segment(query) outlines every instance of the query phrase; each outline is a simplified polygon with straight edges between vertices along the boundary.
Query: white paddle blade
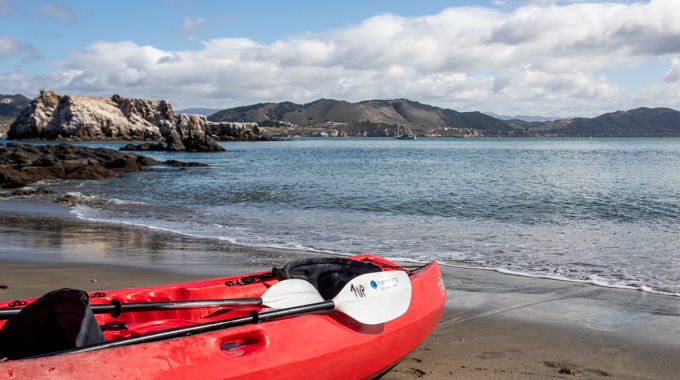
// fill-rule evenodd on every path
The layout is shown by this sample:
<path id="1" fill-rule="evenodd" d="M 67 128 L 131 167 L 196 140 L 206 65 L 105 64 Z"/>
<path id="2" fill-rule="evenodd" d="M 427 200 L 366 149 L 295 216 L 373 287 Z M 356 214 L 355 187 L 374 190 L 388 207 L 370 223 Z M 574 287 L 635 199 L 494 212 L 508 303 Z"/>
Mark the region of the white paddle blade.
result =
<path id="1" fill-rule="evenodd" d="M 364 274 L 355 278 L 348 283 L 333 300 L 336 309 L 364 324 L 380 324 L 397 318 L 406 312 L 409 306 L 411 297 L 411 284 L 408 275 L 401 271 L 390 271 Z"/>
<path id="2" fill-rule="evenodd" d="M 296 279 L 289 279 L 278 282 L 271 287 L 262 295 L 262 304 L 271 308 L 286 308 L 316 303 L 325 301 L 323 298 L 312 284 L 304 280 Z"/>

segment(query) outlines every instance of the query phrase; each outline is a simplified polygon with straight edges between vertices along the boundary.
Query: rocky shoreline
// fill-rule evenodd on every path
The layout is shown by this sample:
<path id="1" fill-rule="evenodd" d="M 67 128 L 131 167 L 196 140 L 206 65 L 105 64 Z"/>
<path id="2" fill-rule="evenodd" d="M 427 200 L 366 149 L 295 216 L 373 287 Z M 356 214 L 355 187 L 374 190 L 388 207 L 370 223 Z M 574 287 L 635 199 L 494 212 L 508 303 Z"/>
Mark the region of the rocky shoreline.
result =
<path id="1" fill-rule="evenodd" d="M 192 162 L 184 162 L 173 160 L 162 162 L 149 157 L 132 153 L 124 153 L 114 150 L 103 148 L 91 148 L 64 143 L 56 145 L 35 146 L 30 144 L 10 143 L 4 147 L 0 146 L 0 188 L 21 188 L 41 180 L 52 179 L 64 179 L 97 180 L 118 177 L 120 172 L 137 172 L 142 171 L 151 166 L 164 165 L 184 167 L 191 166 L 208 166 L 207 164 Z"/>
<path id="2" fill-rule="evenodd" d="M 265 130 L 256 123 L 212 122 L 202 115 L 176 114 L 167 100 L 156 100 L 125 98 L 115 94 L 111 98 L 67 95 L 59 95 L 51 91 L 42 91 L 24 109 L 10 126 L 6 136 L 10 140 L 104 141 L 163 141 L 172 133 L 177 134 L 180 140 L 189 139 L 193 140 L 207 138 L 218 141 L 267 141 L 273 139 L 264 134 Z"/>
<path id="3" fill-rule="evenodd" d="M 166 137 L 165 144 L 159 142 L 157 143 L 128 144 L 120 149 L 127 151 L 177 151 L 200 152 L 216 152 L 227 151 L 223 147 L 218 144 L 215 140 L 205 133 L 197 134 L 189 133 L 188 138 L 182 138 L 175 130 L 171 130 Z"/>

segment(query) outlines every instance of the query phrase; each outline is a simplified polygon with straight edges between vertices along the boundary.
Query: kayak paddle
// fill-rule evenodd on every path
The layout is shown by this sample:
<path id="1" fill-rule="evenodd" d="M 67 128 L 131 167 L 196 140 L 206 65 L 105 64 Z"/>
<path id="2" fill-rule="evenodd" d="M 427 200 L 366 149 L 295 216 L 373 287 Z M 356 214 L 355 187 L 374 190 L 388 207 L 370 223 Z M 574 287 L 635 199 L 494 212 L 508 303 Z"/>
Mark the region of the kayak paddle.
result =
<path id="1" fill-rule="evenodd" d="M 400 271 L 389 271 L 364 274 L 356 277 L 346 284 L 337 296 L 330 300 L 323 301 L 310 304 L 263 311 L 258 313 L 254 310 L 249 314 L 251 315 L 181 327 L 123 338 L 107 342 L 36 356 L 32 358 L 86 352 L 101 349 L 175 338 L 233 327 L 268 321 L 276 319 L 322 311 L 336 310 L 364 324 L 381 324 L 397 318 L 406 312 L 410 304 L 411 294 L 411 284 L 407 273 Z"/>
<path id="2" fill-rule="evenodd" d="M 207 300 L 172 301 L 154 302 L 122 303 L 116 299 L 107 304 L 94 304 L 90 305 L 95 314 L 105 314 L 109 313 L 115 318 L 123 312 L 136 312 L 215 307 L 238 306 L 253 306 L 262 305 L 271 308 L 284 308 L 324 301 L 313 285 L 306 281 L 298 279 L 289 279 L 278 282 L 265 291 L 260 298 L 217 299 Z M 2 308 L 0 312 L 0 319 L 7 319 L 19 313 L 23 308 Z"/>

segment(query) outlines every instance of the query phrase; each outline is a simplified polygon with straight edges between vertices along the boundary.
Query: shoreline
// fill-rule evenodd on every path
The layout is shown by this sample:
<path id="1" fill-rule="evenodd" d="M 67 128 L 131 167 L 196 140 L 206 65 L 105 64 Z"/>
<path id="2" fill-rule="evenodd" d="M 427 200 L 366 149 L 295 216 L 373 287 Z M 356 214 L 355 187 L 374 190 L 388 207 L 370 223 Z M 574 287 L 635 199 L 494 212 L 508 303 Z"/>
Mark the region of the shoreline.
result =
<path id="1" fill-rule="evenodd" d="M 468 267 L 457 265 L 439 263 L 442 266 L 466 270 L 474 270 L 494 272 L 503 275 L 549 281 L 555 281 L 576 284 L 580 284 L 611 289 L 648 293 L 661 296 L 672 297 L 680 297 L 680 293 L 674 293 L 658 291 L 645 286 L 640 287 L 616 285 L 606 284 L 588 280 L 581 280 L 559 277 L 543 276 L 511 271 L 497 268 L 473 267 Z"/>
<path id="2" fill-rule="evenodd" d="M 177 240 L 194 240 L 199 241 L 214 240 L 214 245 L 220 245 L 229 246 L 232 250 L 253 252 L 274 251 L 286 252 L 303 256 L 330 255 L 341 257 L 340 253 L 272 246 L 262 246 L 246 245 L 218 239 L 184 234 L 169 230 L 154 228 L 142 225 L 87 219 L 83 219 L 72 213 L 69 205 L 43 200 L 34 199 L 0 198 L 0 215 L 7 212 L 13 213 L 62 217 L 84 225 L 94 225 L 107 226 L 113 230 L 128 231 L 136 231 L 142 234 L 168 235 L 173 237 Z M 610 289 L 631 291 L 670 297 L 680 297 L 680 293 L 674 293 L 655 290 L 647 286 L 640 287 L 609 284 L 592 280 L 582 280 L 570 278 L 539 275 L 511 271 L 503 268 L 485 267 L 475 267 L 439 262 L 440 266 L 448 268 L 475 271 L 494 272 L 504 276 L 535 279 L 547 281 L 554 281 L 575 284 L 580 284 Z M 391 260 L 413 265 L 423 265 L 427 263 L 408 259 L 391 258 Z"/>
<path id="3" fill-rule="evenodd" d="M 451 378 L 484 379 L 569 378 L 573 375 L 558 372 L 564 368 L 575 370 L 578 378 L 651 379 L 675 379 L 680 371 L 676 358 L 680 355 L 680 303 L 676 297 L 579 283 L 503 274 L 497 271 L 441 266 L 448 293 L 446 309 L 438 327 L 423 343 L 383 376 L 382 380 Z M 137 227 L 85 221 L 70 213 L 67 207 L 57 204 L 6 200 L 0 202 L 0 238 L 3 242 L 0 259 L 0 286 L 0 300 L 8 300 L 40 296 L 48 291 L 65 287 L 74 287 L 89 291 L 145 286 L 266 270 L 297 258 L 321 255 L 313 252 L 236 246 L 225 241 L 209 241 Z"/>

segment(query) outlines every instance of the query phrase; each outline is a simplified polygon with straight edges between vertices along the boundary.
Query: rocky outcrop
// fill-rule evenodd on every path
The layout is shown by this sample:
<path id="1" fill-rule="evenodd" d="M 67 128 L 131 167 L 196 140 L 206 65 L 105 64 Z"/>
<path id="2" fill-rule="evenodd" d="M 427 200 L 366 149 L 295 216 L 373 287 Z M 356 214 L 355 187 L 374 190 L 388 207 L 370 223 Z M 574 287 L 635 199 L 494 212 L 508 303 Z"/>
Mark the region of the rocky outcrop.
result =
<path id="1" fill-rule="evenodd" d="M 268 140 L 256 123 L 209 122 L 204 115 L 175 114 L 170 103 L 164 100 L 131 99 L 114 95 L 110 98 L 63 95 L 58 95 L 51 91 L 42 91 L 19 115 L 9 128 L 7 139 L 13 140 L 28 139 L 96 141 L 106 140 L 119 141 L 162 141 L 174 131 L 184 140 L 190 137 L 197 140 Z"/>
<path id="2" fill-rule="evenodd" d="M 7 188 L 22 187 L 37 181 L 47 179 L 101 179 L 117 177 L 119 172 L 135 172 L 143 170 L 147 166 L 163 164 L 174 166 L 208 166 L 200 163 L 185 163 L 177 161 L 171 161 L 161 162 L 148 157 L 129 153 L 122 153 L 111 149 L 76 146 L 66 143 L 57 145 L 37 146 L 26 144 L 8 143 L 6 147 L 0 147 L 0 187 Z"/>
<path id="3" fill-rule="evenodd" d="M 166 139 L 166 145 L 159 143 L 128 144 L 125 146 L 120 148 L 119 150 L 126 151 L 178 151 L 201 152 L 212 152 L 227 151 L 223 147 L 218 144 L 209 136 L 205 134 L 198 134 L 194 135 L 190 134 L 186 139 L 181 139 L 177 132 L 173 130 Z"/>
<path id="4" fill-rule="evenodd" d="M 168 151 L 182 151 L 186 150 L 186 148 L 183 143 L 181 135 L 175 130 L 172 130 L 168 135 L 166 138 L 167 148 Z"/>
<path id="5" fill-rule="evenodd" d="M 238 141 L 267 140 L 271 140 L 271 138 L 264 137 L 265 129 L 258 126 L 258 123 L 246 123 L 224 122 L 212 122 L 207 120 L 206 117 L 205 131 L 211 135 L 218 136 L 221 141 Z M 201 116 L 199 115 L 190 115 L 193 116 Z"/>
<path id="6" fill-rule="evenodd" d="M 212 136 L 221 136 L 210 129 L 214 123 L 208 121 L 206 117 L 202 115 L 177 114 L 176 119 L 177 125 L 173 132 L 169 134 L 167 140 L 169 150 L 174 150 L 181 149 L 182 145 L 185 151 L 195 152 L 220 151 L 226 150 L 218 145 L 215 141 Z M 181 138 L 181 143 L 177 141 L 177 137 Z M 176 137 L 174 132 L 178 132 Z"/>
<path id="7" fill-rule="evenodd" d="M 137 151 L 178 151 L 201 152 L 217 152 L 227 150 L 222 147 L 207 133 L 202 128 L 200 115 L 178 115 L 178 119 L 181 123 L 179 128 L 174 128 L 169 131 L 166 137 L 166 145 L 159 143 L 146 143 L 137 145 L 129 144 L 120 148 L 120 150 Z M 178 130 L 183 132 L 181 135 Z"/>
<path id="8" fill-rule="evenodd" d="M 196 135 L 189 134 L 188 138 L 182 140 L 182 144 L 185 148 L 185 151 L 192 152 L 208 152 L 225 151 L 225 149 L 218 144 L 209 136 L 205 134 L 194 134 Z"/>

